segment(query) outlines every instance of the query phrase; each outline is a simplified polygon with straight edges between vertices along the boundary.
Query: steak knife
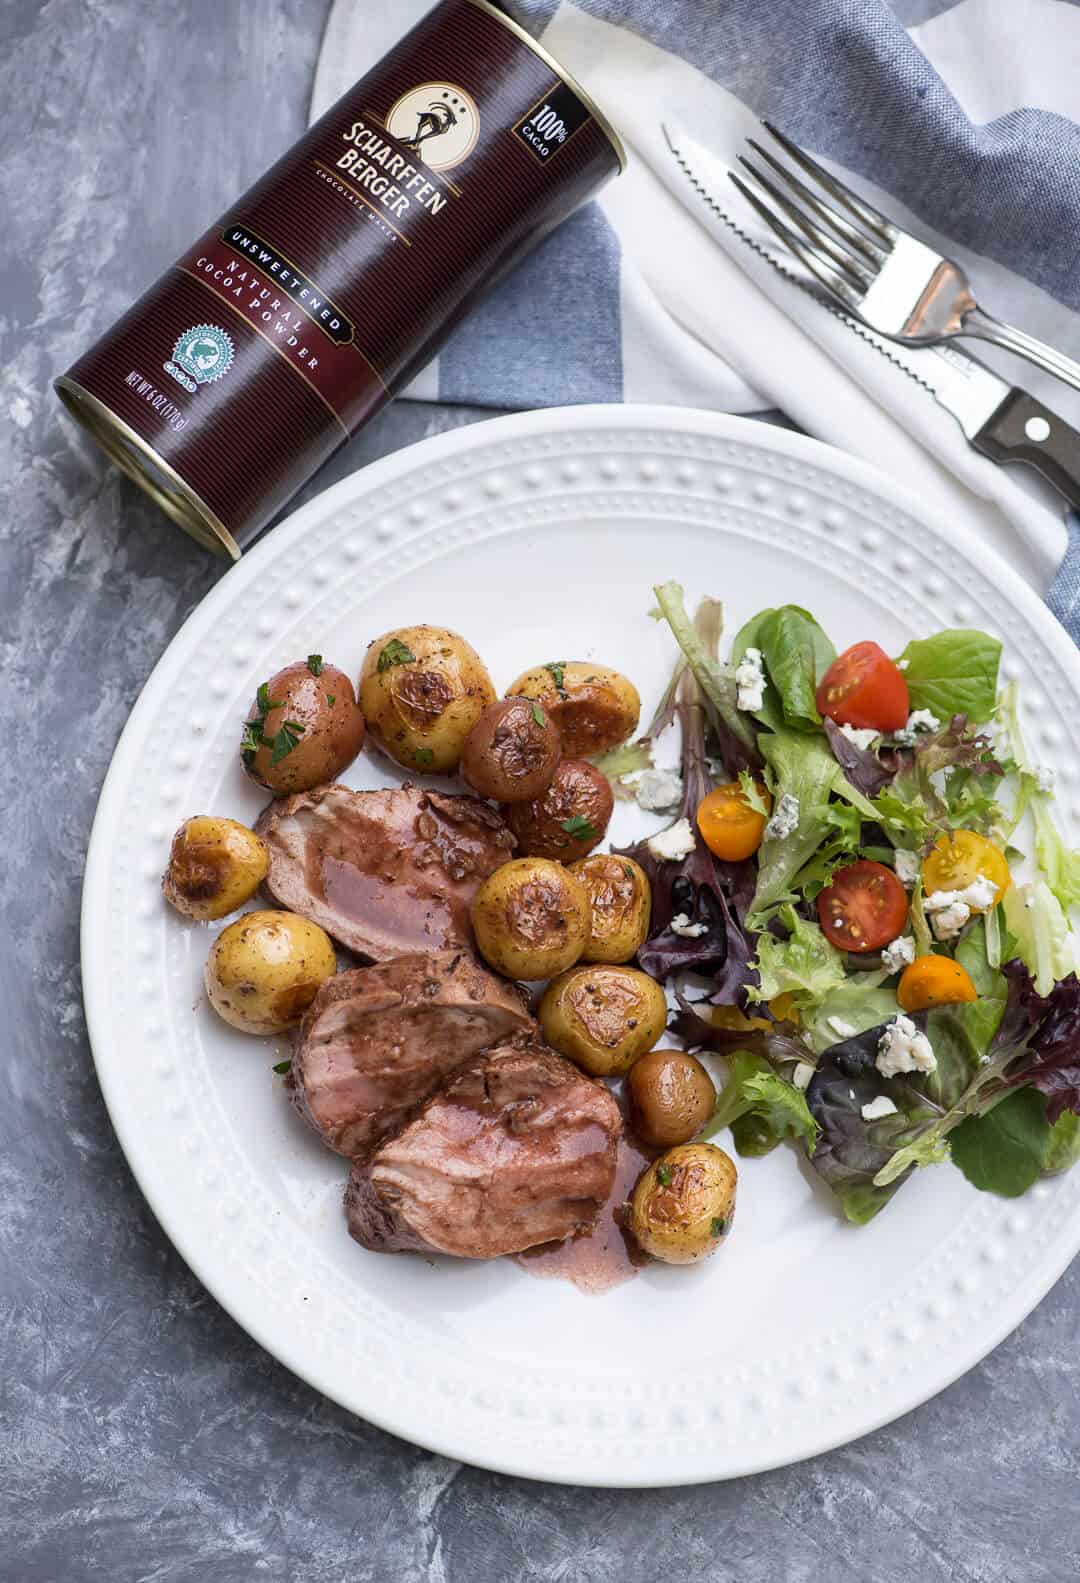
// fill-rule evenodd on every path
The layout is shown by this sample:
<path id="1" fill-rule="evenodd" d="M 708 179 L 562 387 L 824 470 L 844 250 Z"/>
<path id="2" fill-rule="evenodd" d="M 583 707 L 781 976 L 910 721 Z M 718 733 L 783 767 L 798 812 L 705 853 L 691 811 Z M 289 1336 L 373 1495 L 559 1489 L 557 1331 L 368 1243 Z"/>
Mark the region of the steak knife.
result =
<path id="1" fill-rule="evenodd" d="M 727 167 L 689 137 L 678 137 L 664 127 L 668 147 L 697 195 L 727 227 L 786 279 L 803 289 L 928 392 L 957 422 L 972 448 L 998 465 L 1021 464 L 1035 468 L 1070 505 L 1080 509 L 1080 432 L 1022 388 L 1010 385 L 975 356 L 952 345 L 912 348 L 884 339 L 867 326 L 853 320 L 817 289 L 742 230 L 709 188 Z"/>

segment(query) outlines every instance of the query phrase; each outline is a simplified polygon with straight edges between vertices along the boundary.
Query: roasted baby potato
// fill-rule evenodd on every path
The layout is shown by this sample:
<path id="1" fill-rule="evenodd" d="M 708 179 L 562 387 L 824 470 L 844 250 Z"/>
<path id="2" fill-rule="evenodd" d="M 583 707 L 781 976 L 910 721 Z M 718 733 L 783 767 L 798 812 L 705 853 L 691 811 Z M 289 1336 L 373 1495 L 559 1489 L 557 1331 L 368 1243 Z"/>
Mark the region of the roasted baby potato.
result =
<path id="1" fill-rule="evenodd" d="M 613 812 L 614 798 L 610 783 L 601 771 L 583 759 L 564 759 L 558 764 L 550 784 L 540 796 L 529 801 L 510 804 L 503 811 L 521 853 L 569 863 L 586 855 L 602 840 Z"/>
<path id="2" fill-rule="evenodd" d="M 668 1010 L 663 988 L 645 973 L 623 966 L 595 964 L 577 967 L 563 973 L 549 985 L 541 1001 L 538 1014 L 545 1040 L 554 1048 L 591 1075 L 599 1077 L 616 1076 L 626 1071 L 663 1034 Z"/>
<path id="3" fill-rule="evenodd" d="M 339 669 L 323 662 L 321 655 L 314 655 L 286 667 L 260 687 L 245 725 L 241 748 L 242 763 L 249 776 L 277 795 L 290 795 L 333 780 L 357 757 L 364 738 L 364 719 L 349 678 Z"/>
<path id="4" fill-rule="evenodd" d="M 558 863 L 536 858 L 522 858 L 504 864 L 485 879 L 474 897 L 471 917 L 477 945 L 483 957 L 495 969 L 511 978 L 534 980 L 548 978 L 564 971 L 579 959 L 589 934 L 589 901 L 580 880 Z"/>
<path id="5" fill-rule="evenodd" d="M 641 1175 L 632 1194 L 630 1221 L 632 1233 L 643 1251 L 656 1259 L 673 1264 L 692 1264 L 714 1253 L 728 1234 L 734 1214 L 737 1179 L 736 1167 L 725 1151 L 710 1143 L 690 1143 L 668 1150 Z"/>
<path id="6" fill-rule="evenodd" d="M 359 692 L 361 706 L 370 734 L 384 752 L 404 767 L 424 773 L 451 773 L 457 769 L 466 738 L 485 710 L 496 700 L 495 690 L 485 666 L 473 648 L 459 635 L 438 627 L 419 625 L 388 631 L 369 645 L 360 675 Z"/>
<path id="7" fill-rule="evenodd" d="M 596 853 L 568 865 L 585 886 L 590 902 L 590 934 L 582 959 L 587 962 L 622 963 L 632 959 L 648 936 L 651 912 L 651 886 L 645 872 L 631 859 L 611 854 Z"/>
<path id="8" fill-rule="evenodd" d="M 541 795 L 550 784 L 561 756 L 561 738 L 554 720 L 538 702 L 521 698 L 507 698 L 493 703 L 481 716 L 466 738 L 462 752 L 460 770 L 467 784 L 481 796 L 506 804 L 528 801 Z"/>
<path id="9" fill-rule="evenodd" d="M 226 1022 L 247 1033 L 264 1034 L 280 1032 L 298 1022 L 323 982 L 337 971 L 333 945 L 322 929 L 307 919 L 286 911 L 266 910 L 249 912 L 224 929 L 213 944 L 205 971 L 205 985 L 211 1005 Z"/>
<path id="10" fill-rule="evenodd" d="M 245 825 L 228 818 L 205 815 L 188 818 L 173 837 L 168 865 L 161 881 L 166 900 L 183 915 L 204 921 L 218 919 L 239 908 L 252 897 L 269 870 L 269 852 L 263 840 Z"/>
<path id="11" fill-rule="evenodd" d="M 518 678 L 508 690 L 508 696 L 520 695 L 538 701 L 552 714 L 561 733 L 564 753 L 571 757 L 588 757 L 605 752 L 625 741 L 636 731 L 640 713 L 640 700 L 637 690 L 626 677 L 614 669 L 584 661 L 553 661 L 528 671 Z"/>
<path id="12" fill-rule="evenodd" d="M 714 1085 L 706 1069 L 696 1057 L 674 1049 L 656 1049 L 642 1056 L 631 1068 L 627 1081 L 633 1129 L 643 1143 L 664 1148 L 688 1142 L 705 1125 L 715 1108 L 716 1094 Z"/>

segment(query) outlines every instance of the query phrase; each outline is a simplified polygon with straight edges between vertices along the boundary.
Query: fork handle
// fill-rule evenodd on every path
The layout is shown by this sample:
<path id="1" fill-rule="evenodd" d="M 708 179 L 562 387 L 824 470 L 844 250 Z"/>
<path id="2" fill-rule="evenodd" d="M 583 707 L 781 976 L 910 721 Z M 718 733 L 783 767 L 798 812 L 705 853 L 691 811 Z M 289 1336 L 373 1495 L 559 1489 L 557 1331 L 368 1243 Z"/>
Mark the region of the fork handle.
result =
<path id="1" fill-rule="evenodd" d="M 979 307 L 974 307 L 963 316 L 961 334 L 984 340 L 1016 353 L 1076 389 L 1080 390 L 1080 364 L 1046 344 L 1020 330 L 994 318 Z"/>
<path id="2" fill-rule="evenodd" d="M 1012 389 L 972 441 L 974 448 L 998 464 L 1021 462 L 1034 467 L 1075 507 L 1080 508 L 1080 433 L 1030 395 L 1019 389 Z"/>

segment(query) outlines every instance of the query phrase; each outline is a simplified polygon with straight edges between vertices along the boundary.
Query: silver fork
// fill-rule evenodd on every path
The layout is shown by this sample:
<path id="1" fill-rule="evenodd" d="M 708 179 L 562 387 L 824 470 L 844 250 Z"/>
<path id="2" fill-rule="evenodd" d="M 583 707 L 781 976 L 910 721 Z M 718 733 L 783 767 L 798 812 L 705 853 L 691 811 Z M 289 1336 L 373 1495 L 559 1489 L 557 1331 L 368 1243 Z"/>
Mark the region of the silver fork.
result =
<path id="1" fill-rule="evenodd" d="M 832 204 L 752 138 L 747 143 L 776 178 L 772 179 L 743 156 L 738 157 L 751 182 L 730 171 L 731 180 L 789 250 L 795 254 L 832 297 L 850 313 L 887 338 L 915 345 L 933 345 L 966 336 L 991 342 L 1016 353 L 1080 390 L 1080 363 L 980 309 L 963 268 L 908 234 L 843 184 L 768 122 L 762 125 L 797 167 L 836 201 Z"/>

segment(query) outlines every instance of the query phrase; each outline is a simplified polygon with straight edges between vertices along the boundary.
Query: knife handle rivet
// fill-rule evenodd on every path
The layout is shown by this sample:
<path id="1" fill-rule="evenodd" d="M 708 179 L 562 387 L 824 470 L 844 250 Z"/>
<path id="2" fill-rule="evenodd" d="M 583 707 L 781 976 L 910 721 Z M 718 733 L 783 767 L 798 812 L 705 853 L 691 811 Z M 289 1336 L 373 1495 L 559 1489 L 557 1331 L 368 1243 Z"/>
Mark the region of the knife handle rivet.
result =
<path id="1" fill-rule="evenodd" d="M 1028 439 L 1035 442 L 1043 442 L 1049 438 L 1051 432 L 1049 423 L 1044 417 L 1034 416 L 1026 420 L 1024 427 L 1025 434 Z"/>

